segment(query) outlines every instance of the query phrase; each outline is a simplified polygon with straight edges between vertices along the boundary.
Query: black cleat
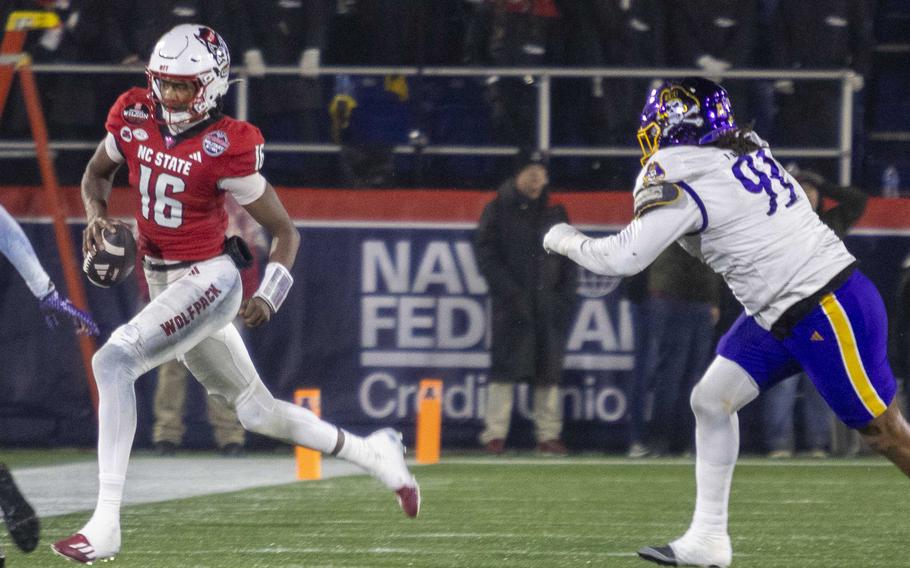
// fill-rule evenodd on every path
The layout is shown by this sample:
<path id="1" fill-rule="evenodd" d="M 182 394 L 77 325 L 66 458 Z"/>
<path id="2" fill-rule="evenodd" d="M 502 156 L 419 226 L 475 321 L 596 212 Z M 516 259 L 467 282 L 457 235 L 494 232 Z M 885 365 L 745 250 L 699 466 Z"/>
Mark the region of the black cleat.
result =
<path id="1" fill-rule="evenodd" d="M 33 509 L 28 503 L 17 487 L 6 465 L 0 464 L 0 508 L 13 541 L 23 552 L 30 552 L 34 550 L 39 542 L 40 530 L 40 523 Z"/>
<path id="2" fill-rule="evenodd" d="M 674 552 L 671 546 L 667 545 L 658 547 L 643 547 L 638 551 L 638 555 L 644 560 L 650 561 L 659 565 L 670 566 L 687 566 L 690 564 L 680 564 L 676 557 Z M 708 568 L 718 568 L 718 565 L 711 564 Z"/>
<path id="3" fill-rule="evenodd" d="M 664 546 L 656 547 L 644 547 L 638 550 L 638 554 L 642 559 L 650 561 L 660 565 L 669 566 L 678 566 L 674 551 L 672 549 L 668 544 Z"/>

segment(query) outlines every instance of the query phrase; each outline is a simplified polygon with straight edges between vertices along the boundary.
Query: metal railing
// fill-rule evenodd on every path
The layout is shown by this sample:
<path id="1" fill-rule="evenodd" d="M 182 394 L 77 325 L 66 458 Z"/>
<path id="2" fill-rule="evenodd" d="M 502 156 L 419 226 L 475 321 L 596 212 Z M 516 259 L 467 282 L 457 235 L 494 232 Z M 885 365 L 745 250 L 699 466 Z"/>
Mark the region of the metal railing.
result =
<path id="1" fill-rule="evenodd" d="M 318 69 L 318 75 L 340 75 L 373 76 L 398 75 L 408 77 L 533 77 L 538 90 L 537 105 L 537 147 L 555 157 L 635 157 L 641 155 L 638 147 L 616 146 L 554 146 L 551 142 L 551 92 L 553 80 L 563 78 L 643 79 L 684 77 L 705 74 L 701 69 L 629 68 L 504 68 L 480 67 L 383 67 L 323 66 Z M 853 95 L 852 82 L 856 75 L 852 70 L 803 70 L 752 69 L 727 71 L 717 75 L 722 78 L 752 80 L 835 81 L 841 83 L 840 128 L 837 147 L 774 147 L 776 156 L 795 158 L 817 158 L 837 160 L 839 165 L 839 184 L 850 184 L 853 128 Z M 394 146 L 393 151 L 398 154 L 505 156 L 518 152 L 518 147 L 495 145 L 402 145 Z M 144 73 L 144 66 L 80 64 L 36 64 L 32 68 L 38 74 L 98 74 L 102 75 Z M 266 151 L 282 153 L 332 153 L 341 151 L 340 145 L 329 143 L 266 143 Z M 34 143 L 29 140 L 0 140 L 0 157 L 6 157 L 34 155 Z M 249 81 L 243 80 L 234 85 L 235 97 L 234 116 L 242 121 L 249 117 Z M 98 140 L 52 140 L 50 146 L 53 151 L 93 150 L 97 145 Z M 265 68 L 265 76 L 299 76 L 301 70 L 295 66 L 271 66 Z M 235 78 L 247 79 L 251 76 L 244 67 L 232 69 Z"/>

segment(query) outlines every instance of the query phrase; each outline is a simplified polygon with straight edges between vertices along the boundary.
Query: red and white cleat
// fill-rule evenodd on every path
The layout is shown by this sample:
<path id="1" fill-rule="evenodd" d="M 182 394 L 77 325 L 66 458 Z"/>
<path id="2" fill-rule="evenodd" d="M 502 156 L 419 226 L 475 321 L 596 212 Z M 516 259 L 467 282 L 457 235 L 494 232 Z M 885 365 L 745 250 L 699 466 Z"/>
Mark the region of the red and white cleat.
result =
<path id="1" fill-rule="evenodd" d="M 418 516 L 421 502 L 421 497 L 419 485 L 415 482 L 413 486 L 406 486 L 401 488 L 396 491 L 398 498 L 399 505 L 407 516 L 412 518 Z"/>
<path id="2" fill-rule="evenodd" d="M 421 501 L 420 490 L 415 478 L 409 471 L 404 458 L 405 450 L 401 440 L 402 434 L 391 428 L 384 428 L 372 433 L 364 439 L 372 452 L 372 463 L 370 469 L 371 474 L 396 493 L 400 506 L 406 515 L 413 518 L 418 515 Z"/>
<path id="3" fill-rule="evenodd" d="M 51 545 L 53 552 L 69 560 L 87 565 L 91 565 L 96 562 L 106 562 L 114 559 L 115 554 L 110 554 L 98 555 L 95 549 L 85 536 L 80 533 L 74 535 L 59 541 Z"/>

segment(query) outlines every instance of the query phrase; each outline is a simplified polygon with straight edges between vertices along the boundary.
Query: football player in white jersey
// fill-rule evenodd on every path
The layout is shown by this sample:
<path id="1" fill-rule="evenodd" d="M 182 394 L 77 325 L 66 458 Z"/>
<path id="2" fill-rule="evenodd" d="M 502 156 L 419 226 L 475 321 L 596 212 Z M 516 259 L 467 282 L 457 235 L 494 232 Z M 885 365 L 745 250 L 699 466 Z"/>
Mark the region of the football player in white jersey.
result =
<path id="1" fill-rule="evenodd" d="M 696 507 L 688 532 L 668 545 L 641 548 L 640 557 L 662 565 L 727 567 L 733 559 L 727 525 L 729 491 L 739 447 L 737 411 L 763 391 L 802 367 L 831 408 L 845 424 L 858 430 L 866 441 L 910 477 L 910 428 L 894 402 L 896 384 L 886 358 L 887 322 L 883 302 L 874 285 L 856 267 L 856 261 L 836 235 L 817 217 L 801 187 L 773 157 L 767 144 L 749 129 L 737 128 L 727 92 L 717 84 L 699 77 L 665 82 L 649 93 L 638 135 L 643 153 L 643 168 L 634 188 L 634 220 L 618 234 L 593 240 L 566 223 L 551 227 L 542 242 L 547 251 L 565 255 L 595 273 L 616 277 L 634 275 L 648 266 L 664 248 L 676 241 L 722 276 L 746 310 L 717 345 L 717 356 L 691 394 L 691 403 L 696 419 Z"/>

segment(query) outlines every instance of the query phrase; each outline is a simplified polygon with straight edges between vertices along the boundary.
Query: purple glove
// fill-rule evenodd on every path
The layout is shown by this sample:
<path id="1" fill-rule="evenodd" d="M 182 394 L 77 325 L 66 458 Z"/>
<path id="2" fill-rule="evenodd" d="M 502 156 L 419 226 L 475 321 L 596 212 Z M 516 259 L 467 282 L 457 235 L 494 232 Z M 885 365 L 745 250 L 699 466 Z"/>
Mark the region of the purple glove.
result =
<path id="1" fill-rule="evenodd" d="M 53 329 L 59 326 L 61 316 L 70 320 L 76 328 L 77 334 L 87 334 L 91 336 L 97 336 L 99 333 L 99 328 L 90 315 L 77 308 L 67 299 L 54 290 L 39 301 L 39 308 L 42 313 L 49 328 Z"/>

